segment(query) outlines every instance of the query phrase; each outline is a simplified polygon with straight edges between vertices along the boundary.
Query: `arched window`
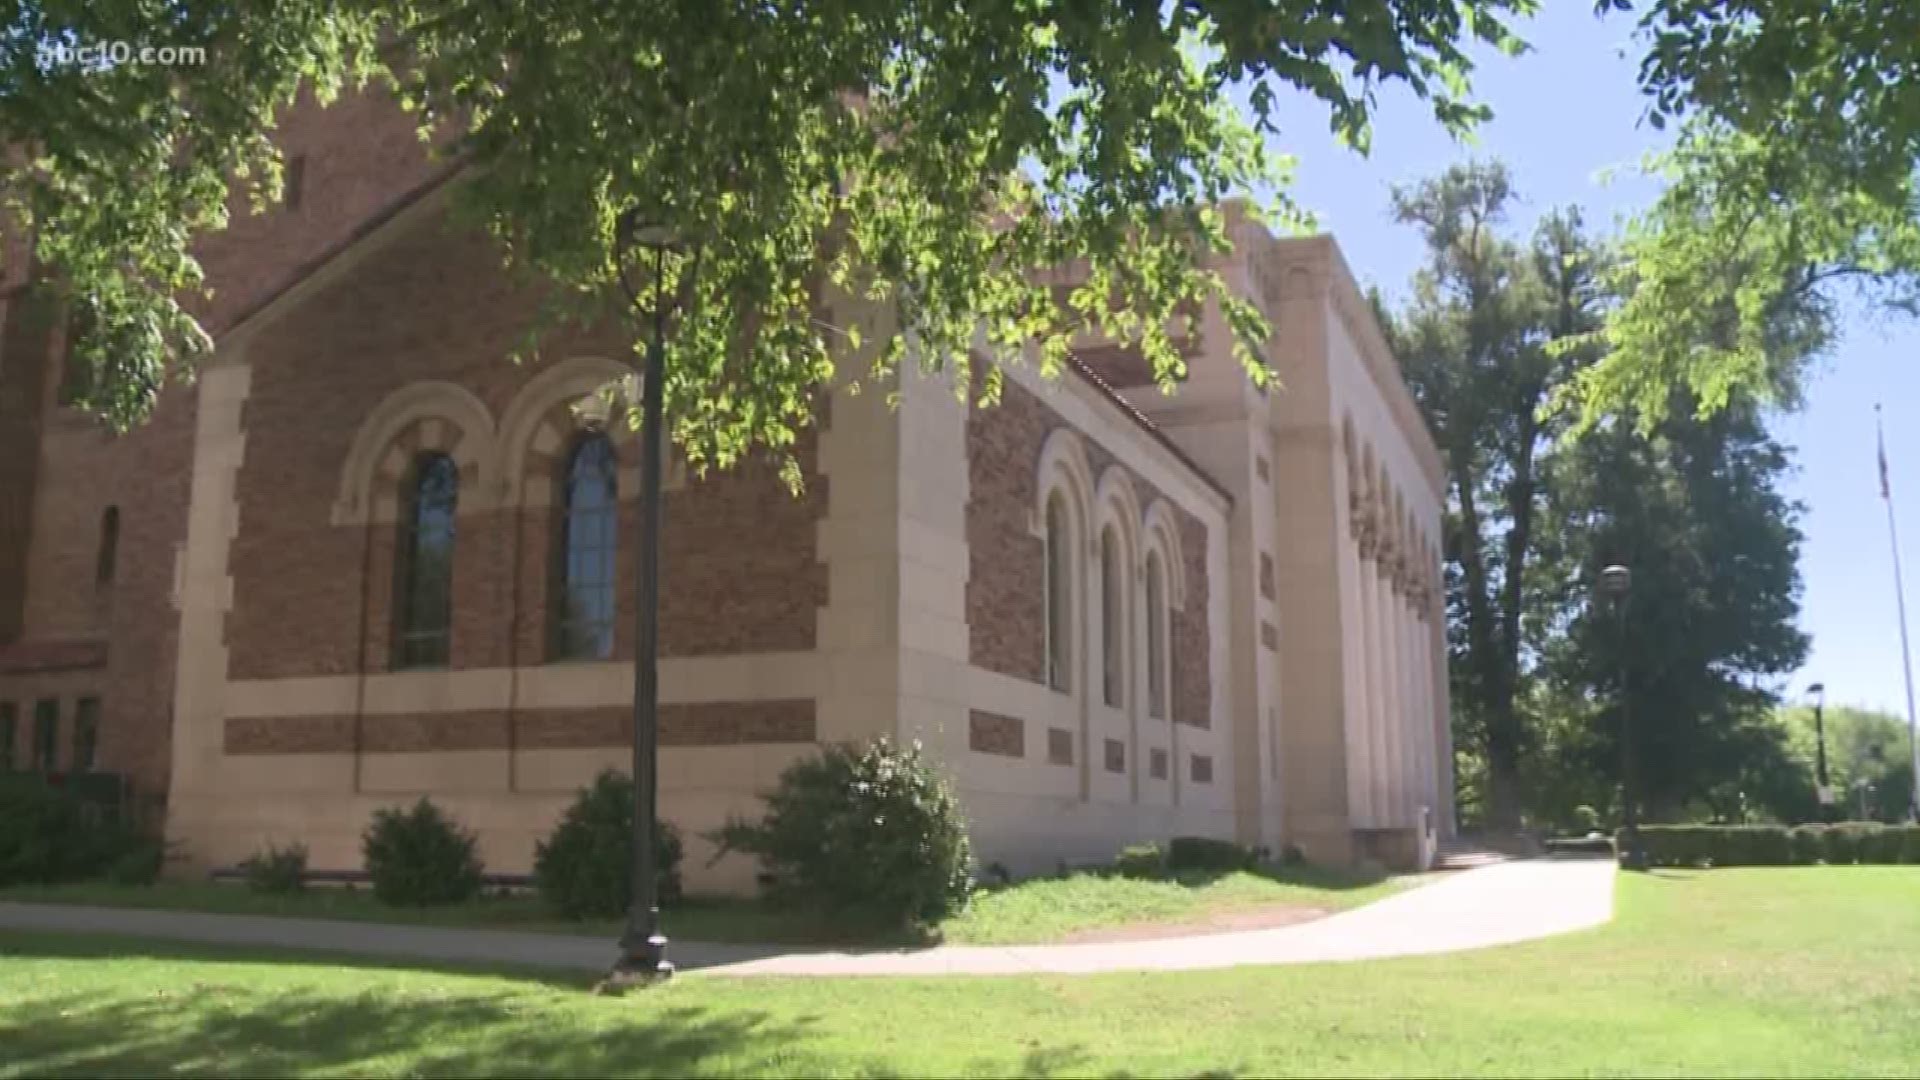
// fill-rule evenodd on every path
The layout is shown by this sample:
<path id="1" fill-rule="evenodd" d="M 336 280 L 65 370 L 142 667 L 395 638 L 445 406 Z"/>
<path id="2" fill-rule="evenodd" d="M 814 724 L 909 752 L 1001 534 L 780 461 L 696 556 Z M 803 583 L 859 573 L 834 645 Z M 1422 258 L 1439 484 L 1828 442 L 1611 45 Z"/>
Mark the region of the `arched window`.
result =
<path id="1" fill-rule="evenodd" d="M 1109 706 L 1117 708 L 1124 706 L 1125 675 L 1124 572 L 1117 533 L 1111 526 L 1102 531 L 1100 555 L 1102 640 L 1103 650 L 1103 701 Z"/>
<path id="2" fill-rule="evenodd" d="M 1071 536 L 1065 500 L 1057 491 L 1047 502 L 1045 543 L 1046 599 L 1046 674 L 1048 686 L 1056 690 L 1068 692 L 1071 688 L 1072 643 L 1070 618 L 1073 607 Z"/>
<path id="3" fill-rule="evenodd" d="M 109 506 L 103 511 L 100 525 L 96 561 L 96 584 L 109 584 L 113 581 L 116 569 L 119 528 L 119 512 L 117 506 Z"/>
<path id="4" fill-rule="evenodd" d="M 452 575 L 459 476 L 455 462 L 444 453 L 424 453 L 415 460 L 411 479 L 405 490 L 406 504 L 400 517 L 395 582 L 396 588 L 395 667 L 444 667 L 449 658 Z"/>
<path id="5" fill-rule="evenodd" d="M 562 659 L 606 659 L 612 655 L 615 613 L 616 491 L 617 463 L 611 441 L 602 433 L 583 434 L 566 460 L 554 592 L 554 654 Z"/>
<path id="6" fill-rule="evenodd" d="M 1167 715 L 1167 611 L 1164 567 L 1159 551 L 1151 551 L 1148 557 L 1146 576 L 1147 661 L 1148 669 L 1148 716 L 1154 719 L 1165 719 Z"/>

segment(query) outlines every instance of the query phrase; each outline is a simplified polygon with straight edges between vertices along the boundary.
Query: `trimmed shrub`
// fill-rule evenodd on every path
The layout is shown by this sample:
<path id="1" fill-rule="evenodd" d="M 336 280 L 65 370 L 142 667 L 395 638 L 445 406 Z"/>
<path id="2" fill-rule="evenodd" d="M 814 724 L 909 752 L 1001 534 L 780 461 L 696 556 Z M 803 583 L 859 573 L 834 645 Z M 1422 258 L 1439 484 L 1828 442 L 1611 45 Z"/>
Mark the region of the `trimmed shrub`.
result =
<path id="1" fill-rule="evenodd" d="M 1232 871 L 1253 869 L 1258 863 L 1257 854 L 1252 850 L 1231 841 L 1197 837 L 1176 837 L 1169 842 L 1166 861 L 1169 871 Z"/>
<path id="2" fill-rule="evenodd" d="M 1833 865 L 1920 862 L 1920 826 L 1889 826 L 1874 822 L 1843 822 L 1832 824 L 1804 824 L 1788 829 L 1776 826 L 1746 826 L 1658 825 L 1641 827 L 1642 842 L 1651 864 L 1658 866 L 1760 866 L 1825 863 Z M 1624 851 L 1624 833 L 1616 836 Z"/>
<path id="3" fill-rule="evenodd" d="M 1873 851 L 1872 838 L 1885 827 L 1875 822 L 1842 822 L 1830 826 L 1824 835 L 1824 860 L 1831 865 L 1843 865 L 1869 861 L 1868 857 Z"/>
<path id="4" fill-rule="evenodd" d="M 167 847 L 158 837 L 127 835 L 121 851 L 107 862 L 104 872 L 107 880 L 116 885 L 145 887 L 154 884 L 163 869 Z"/>
<path id="5" fill-rule="evenodd" d="M 67 789 L 51 785 L 39 774 L 0 775 L 0 885 L 47 884 L 104 876 L 125 884 L 148 884 L 158 875 L 164 849 L 157 840 L 141 835 L 109 813 Z"/>
<path id="6" fill-rule="evenodd" d="M 477 855 L 475 837 L 424 796 L 410 809 L 389 808 L 377 810 L 362 837 L 362 853 L 375 896 L 383 903 L 398 906 L 426 906 L 459 903 L 475 897 L 482 887 L 482 865 Z"/>
<path id="7" fill-rule="evenodd" d="M 309 853 L 304 843 L 294 842 L 284 846 L 270 844 L 241 863 L 240 868 L 250 889 L 262 894 L 291 894 L 303 891 L 305 887 Z"/>
<path id="8" fill-rule="evenodd" d="M 1590 836 L 1550 838 L 1543 843 L 1546 853 L 1552 855 L 1583 855 L 1612 856 L 1615 852 L 1613 839 L 1603 836 Z"/>
<path id="9" fill-rule="evenodd" d="M 1886 866 L 1900 861 L 1901 849 L 1905 846 L 1907 825 L 1883 825 L 1877 828 L 1868 830 L 1859 836 L 1859 848 L 1856 854 L 1861 862 Z"/>
<path id="10" fill-rule="evenodd" d="M 1165 856 L 1158 844 L 1147 843 L 1125 847 L 1120 851 L 1113 864 L 1113 869 L 1120 877 L 1142 880 L 1160 879 L 1165 876 L 1166 862 Z"/>
<path id="11" fill-rule="evenodd" d="M 1780 826 L 1651 825 L 1640 827 L 1641 844 L 1650 864 L 1656 866 L 1754 866 L 1787 865 L 1792 861 L 1793 849 L 1788 830 Z M 1621 830 L 1614 838 L 1621 853 L 1627 850 L 1625 831 Z"/>
<path id="12" fill-rule="evenodd" d="M 838 915 L 854 915 L 899 926 L 930 925 L 964 907 L 971 892 L 971 848 L 961 808 L 948 782 L 922 753 L 918 743 L 902 748 L 883 738 L 862 747 L 836 746 L 795 762 L 784 771 L 775 789 L 764 796 L 768 811 L 758 824 L 734 819 L 712 836 L 722 853 L 737 851 L 757 856 L 771 876 L 767 890 L 774 899 Z"/>
<path id="13" fill-rule="evenodd" d="M 632 903 L 634 788 L 629 776 L 608 769 L 580 792 L 550 836 L 535 846 L 534 876 L 539 893 L 550 906 L 569 918 L 613 918 L 625 913 Z M 679 868 L 683 852 L 680 834 L 669 822 L 656 821 L 655 837 L 657 897 L 662 905 L 678 902 L 681 894 Z"/>
<path id="14" fill-rule="evenodd" d="M 1824 860 L 1825 843 L 1824 836 L 1828 826 L 1822 823 L 1809 823 L 1796 826 L 1789 831 L 1791 861 L 1797 865 L 1812 865 Z"/>

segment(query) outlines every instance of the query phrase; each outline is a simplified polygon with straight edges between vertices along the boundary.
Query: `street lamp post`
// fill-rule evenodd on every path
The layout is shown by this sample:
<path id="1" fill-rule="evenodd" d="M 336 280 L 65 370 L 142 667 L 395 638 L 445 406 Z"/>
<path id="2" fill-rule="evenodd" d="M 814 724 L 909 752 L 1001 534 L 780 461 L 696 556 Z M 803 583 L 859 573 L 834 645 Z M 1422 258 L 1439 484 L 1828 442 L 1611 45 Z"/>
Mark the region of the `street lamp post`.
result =
<path id="1" fill-rule="evenodd" d="M 1646 864 L 1639 829 L 1636 786 L 1635 751 L 1628 678 L 1627 646 L 1629 641 L 1626 606 L 1631 584 L 1631 570 L 1624 565 L 1612 564 L 1601 570 L 1601 588 L 1612 604 L 1618 624 L 1620 653 L 1619 689 L 1618 700 L 1621 733 L 1623 822 L 1627 849 L 1620 853 L 1621 866 L 1633 870 L 1644 869 Z"/>
<path id="2" fill-rule="evenodd" d="M 632 900 L 620 944 L 620 955 L 606 981 L 613 986 L 654 983 L 669 978 L 675 969 L 667 957 L 668 941 L 661 928 L 655 843 L 657 830 L 659 541 L 662 517 L 662 459 L 666 443 L 663 430 L 663 391 L 668 308 L 684 305 L 694 283 L 695 264 L 684 259 L 688 249 L 663 227 L 643 223 L 630 213 L 621 217 L 621 282 L 634 308 L 645 308 L 653 331 L 646 355 L 641 390 L 641 482 L 636 569 L 636 615 L 632 766 L 634 801 L 632 844 Z M 629 257 L 640 251 L 651 258 L 651 289 L 638 289 L 624 276 Z M 667 287 L 668 262 L 676 263 L 674 288 Z"/>
<path id="3" fill-rule="evenodd" d="M 1823 820 L 1831 816 L 1827 811 L 1833 802 L 1833 793 L 1829 785 L 1829 778 L 1824 740 L 1823 711 L 1825 695 L 1824 683 L 1814 683 L 1807 689 L 1812 701 L 1816 723 L 1816 770 L 1817 794 Z"/>

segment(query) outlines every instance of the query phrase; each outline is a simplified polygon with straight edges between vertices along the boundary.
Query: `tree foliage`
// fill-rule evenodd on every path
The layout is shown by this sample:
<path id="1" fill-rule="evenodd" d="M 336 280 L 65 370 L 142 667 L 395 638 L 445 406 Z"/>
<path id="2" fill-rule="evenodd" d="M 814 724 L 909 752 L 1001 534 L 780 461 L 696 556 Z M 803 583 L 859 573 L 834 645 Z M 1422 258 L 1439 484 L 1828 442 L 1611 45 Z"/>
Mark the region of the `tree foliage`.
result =
<path id="1" fill-rule="evenodd" d="M 1508 210 L 1515 197 L 1508 171 L 1497 162 L 1454 166 L 1439 177 L 1394 192 L 1395 216 L 1420 230 L 1429 258 L 1414 280 L 1412 302 L 1402 314 L 1387 320 L 1413 394 L 1435 431 L 1449 475 L 1446 538 L 1453 688 L 1458 741 L 1484 755 L 1485 817 L 1504 828 L 1519 825 L 1521 764 L 1529 733 L 1521 712 L 1530 562 L 1535 553 L 1534 527 L 1542 496 L 1537 471 L 1565 426 L 1543 408 L 1588 358 L 1587 350 L 1553 351 L 1550 343 L 1594 328 L 1604 299 L 1598 283 L 1606 254 L 1585 235 L 1577 210 L 1548 214 L 1529 246 L 1506 236 Z"/>
<path id="2" fill-rule="evenodd" d="M 1071 333 L 1090 325 L 1142 350 L 1164 384 L 1183 371 L 1170 335 L 1211 297 L 1222 306 L 1252 376 L 1268 376 L 1247 345 L 1264 332 L 1252 307 L 1225 294 L 1207 261 L 1227 243 L 1219 202 L 1276 178 L 1262 140 L 1284 92 L 1321 102 L 1341 136 L 1364 147 L 1376 91 L 1405 86 L 1456 130 L 1484 114 L 1466 99 L 1467 42 L 1519 48 L 1506 24 L 1533 0 L 1365 0 L 1280 6 L 1193 0 L 1164 4 L 838 0 L 826 2 L 479 5 L 438 1 L 236 4 L 173 0 L 98 0 L 17 6 L 0 36 L 0 124 L 7 196 L 32 229 L 35 256 L 64 281 L 81 308 L 79 353 L 95 377 L 80 403 L 123 425 L 138 421 L 168 378 L 210 347 L 191 306 L 202 279 L 191 241 L 227 223 L 229 180 L 257 205 L 279 191 L 273 120 L 304 85 L 327 97 L 370 77 L 391 85 L 441 152 L 467 165 L 461 202 L 501 243 L 505 259 L 550 284 L 550 319 L 600 318 L 691 279 L 673 334 L 666 402 L 678 439 L 695 465 L 728 464 L 753 444 L 784 448 L 812 416 L 813 390 L 830 377 L 885 375 L 910 354 L 929 366 L 1029 360 L 1057 369 Z M 45 42 L 125 40 L 207 48 L 205 65 L 171 68 L 48 64 L 37 52 Z M 883 303 L 892 316 L 878 342 L 822 318 L 820 295 L 831 288 Z M 664 229 L 699 253 L 656 263 L 630 257 L 633 222 Z M 1248 90 L 1251 117 L 1232 107 L 1228 90 Z"/>
<path id="3" fill-rule="evenodd" d="M 1666 388 L 1684 385 L 1695 408 L 1710 413 L 1743 396 L 1793 403 L 1803 365 L 1835 339 L 1834 305 L 1849 284 L 1869 298 L 1912 313 L 1920 294 L 1920 191 L 1915 185 L 1920 153 L 1920 5 L 1894 0 L 1603 0 L 1598 8 L 1638 11 L 1639 38 L 1648 47 L 1639 72 L 1653 125 L 1680 124 L 1678 145 L 1658 163 L 1668 183 L 1654 206 L 1637 219 L 1624 244 L 1622 304 L 1605 326 L 1606 355 L 1576 387 L 1588 424 L 1613 411 L 1632 413 L 1649 429 L 1673 402 Z"/>
<path id="4" fill-rule="evenodd" d="M 1785 740 L 1771 721 L 1771 678 L 1798 665 L 1807 643 L 1794 626 L 1798 595 L 1796 510 L 1777 490 L 1789 458 L 1766 433 L 1761 410 L 1747 397 L 1702 417 L 1684 387 L 1672 388 L 1650 427 L 1614 419 L 1584 428 L 1560 402 L 1610 356 L 1600 325 L 1634 299 L 1635 275 L 1619 272 L 1614 246 L 1588 235 L 1577 209 L 1548 212 L 1527 244 L 1514 238 L 1505 214 L 1516 196 L 1503 166 L 1476 162 L 1395 194 L 1396 213 L 1427 240 L 1428 260 L 1391 327 L 1407 378 L 1440 443 L 1448 474 L 1447 577 L 1456 741 L 1472 758 L 1461 776 L 1473 818 L 1504 829 L 1528 822 L 1577 827 L 1584 816 L 1618 814 L 1622 694 L 1639 735 L 1643 799 L 1655 816 L 1736 816 L 1744 793 L 1786 800 L 1795 784 Z M 1599 569 L 1619 561 L 1635 574 L 1627 627 L 1594 595 Z"/>
<path id="5" fill-rule="evenodd" d="M 1590 803 L 1618 808 L 1609 781 L 1620 774 L 1622 722 L 1633 724 L 1640 795 L 1651 819 L 1737 818 L 1740 795 L 1778 769 L 1786 749 L 1771 723 L 1773 678 L 1799 667 L 1808 641 L 1796 627 L 1799 594 L 1797 509 L 1777 489 L 1788 467 L 1787 452 L 1768 436 L 1755 407 L 1739 402 L 1702 421 L 1681 401 L 1650 437 L 1621 423 L 1591 433 L 1554 458 L 1545 518 L 1554 524 L 1542 550 L 1542 625 L 1563 630 L 1543 639 L 1541 673 L 1553 698 L 1587 721 L 1578 737 L 1562 744 L 1561 772 L 1582 771 L 1609 780 Z M 1619 609 L 1598 594 L 1598 570 L 1614 562 L 1632 569 L 1632 589 Z"/>

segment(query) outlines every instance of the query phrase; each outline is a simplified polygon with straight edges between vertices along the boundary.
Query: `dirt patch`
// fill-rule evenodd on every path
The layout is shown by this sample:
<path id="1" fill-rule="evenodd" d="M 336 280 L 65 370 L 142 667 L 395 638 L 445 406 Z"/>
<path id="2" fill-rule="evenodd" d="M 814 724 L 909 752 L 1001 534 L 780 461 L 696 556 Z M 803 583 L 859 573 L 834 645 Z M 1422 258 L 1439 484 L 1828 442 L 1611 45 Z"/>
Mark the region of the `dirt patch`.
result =
<path id="1" fill-rule="evenodd" d="M 1061 940 L 1070 944 L 1137 941 L 1218 933 L 1278 928 L 1316 920 L 1333 913 L 1330 909 L 1306 906 L 1275 905 L 1258 907 L 1231 909 L 1213 913 L 1202 918 L 1172 922 L 1137 923 L 1075 932 Z"/>

